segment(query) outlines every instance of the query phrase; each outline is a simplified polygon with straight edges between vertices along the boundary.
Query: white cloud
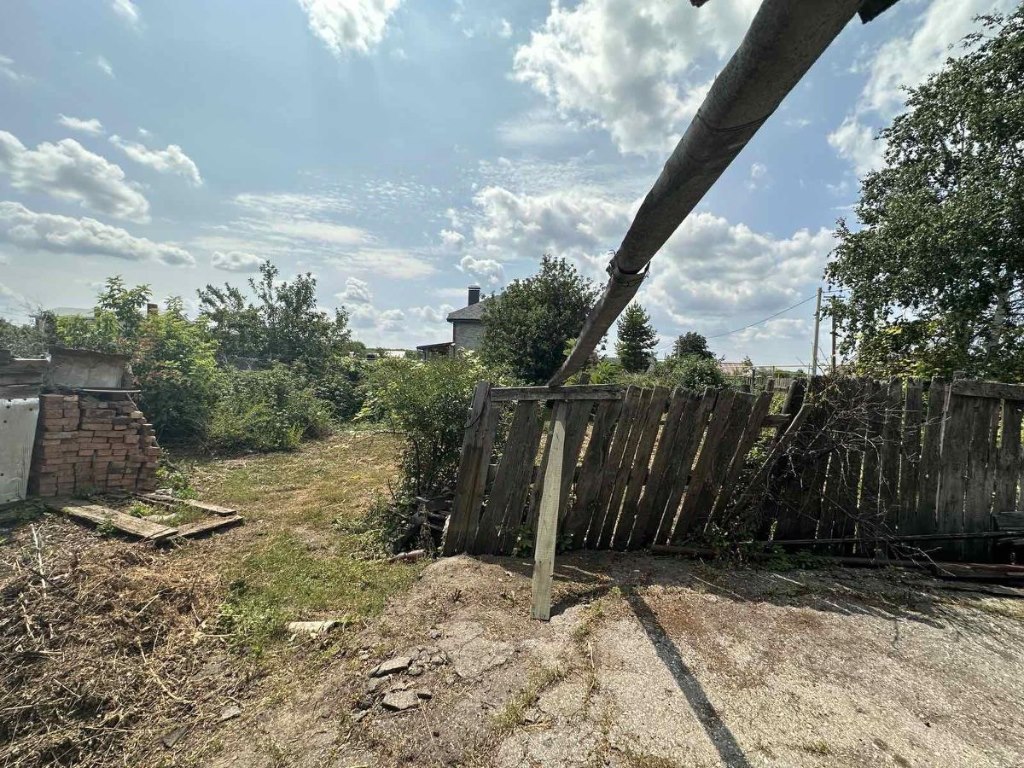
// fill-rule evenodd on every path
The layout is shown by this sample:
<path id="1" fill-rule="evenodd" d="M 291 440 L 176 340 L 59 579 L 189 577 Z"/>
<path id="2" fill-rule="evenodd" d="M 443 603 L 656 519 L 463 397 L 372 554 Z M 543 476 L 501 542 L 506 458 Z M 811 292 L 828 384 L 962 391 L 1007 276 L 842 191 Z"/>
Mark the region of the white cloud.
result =
<path id="1" fill-rule="evenodd" d="M 650 276 L 642 288 L 641 300 L 653 311 L 660 330 L 675 333 L 683 330 L 724 331 L 778 311 L 814 293 L 834 240 L 829 229 L 799 230 L 787 237 L 775 237 L 706 212 L 691 214 L 652 262 Z M 545 252 L 571 259 L 587 274 L 602 283 L 609 253 L 620 244 L 639 201 L 609 197 L 577 189 L 534 195 L 515 194 L 503 188 L 492 187 L 480 191 L 471 210 L 455 212 L 455 217 L 472 225 L 472 236 L 466 240 L 460 268 L 491 284 L 499 281 L 488 279 L 487 270 L 522 268 L 524 259 L 534 263 Z"/>
<path id="2" fill-rule="evenodd" d="M 756 0 L 721 0 L 708 8 L 698 10 L 679 0 L 651 0 L 642 4 L 627 0 L 583 0 L 571 8 L 562 7 L 559 0 L 554 0 L 544 26 L 532 32 L 530 40 L 515 51 L 513 76 L 537 90 L 564 114 L 577 116 L 608 131 L 620 151 L 636 153 L 661 152 L 673 145 L 699 105 L 719 64 L 736 48 L 759 4 Z"/>
<path id="3" fill-rule="evenodd" d="M 370 304 L 372 301 L 372 293 L 367 282 L 353 277 L 347 277 L 345 284 L 345 289 L 336 295 L 337 299 L 347 306 L 354 304 Z"/>
<path id="4" fill-rule="evenodd" d="M 114 78 L 115 76 L 112 66 L 108 60 L 103 55 L 98 55 L 95 60 L 95 64 L 100 70 L 110 78 Z"/>
<path id="5" fill-rule="evenodd" d="M 466 254 L 459 262 L 459 269 L 466 273 L 471 275 L 481 282 L 491 286 L 497 286 L 504 283 L 504 268 L 500 263 L 492 259 L 479 259 Z"/>
<path id="6" fill-rule="evenodd" d="M 0 75 L 12 81 L 17 82 L 28 79 L 14 68 L 14 60 L 4 55 L 0 54 Z"/>
<path id="7" fill-rule="evenodd" d="M 141 19 L 138 9 L 131 0 L 110 0 L 110 6 L 114 13 L 131 26 L 139 26 Z"/>
<path id="8" fill-rule="evenodd" d="M 461 233 L 457 231 L 448 229 L 442 229 L 439 234 L 441 241 L 448 248 L 454 250 L 461 250 L 465 240 L 465 236 Z"/>
<path id="9" fill-rule="evenodd" d="M 914 21 L 910 34 L 892 37 L 872 52 L 867 68 L 868 76 L 855 108 L 828 137 L 829 142 L 841 157 L 849 161 L 858 175 L 880 167 L 884 158 L 885 143 L 874 139 L 881 126 L 889 122 L 903 107 L 905 95 L 901 89 L 918 85 L 939 68 L 949 56 L 956 52 L 950 49 L 967 34 L 977 28 L 976 18 L 979 14 L 1011 11 L 1017 0 L 934 0 L 923 5 L 923 9 Z"/>
<path id="10" fill-rule="evenodd" d="M 45 192 L 56 198 L 73 202 L 108 215 L 142 222 L 149 221 L 149 204 L 145 197 L 126 181 L 123 169 L 102 157 L 87 150 L 74 139 L 65 139 L 55 143 L 41 143 L 33 150 L 28 149 L 12 134 L 0 130 L 0 172 L 10 175 L 12 186 L 20 190 Z"/>
<path id="11" fill-rule="evenodd" d="M 747 188 L 753 190 L 769 184 L 768 167 L 763 163 L 759 162 L 755 162 L 750 166 Z"/>
<path id="12" fill-rule="evenodd" d="M 498 36 L 504 39 L 507 39 L 511 37 L 513 33 L 513 29 L 511 24 L 507 19 L 503 18 L 499 20 L 498 29 Z"/>
<path id="13" fill-rule="evenodd" d="M 547 107 L 530 110 L 522 114 L 504 121 L 498 125 L 496 131 L 498 139 L 504 144 L 513 147 L 535 148 L 556 146 L 570 142 L 579 136 L 578 127 L 570 120 Z"/>
<path id="14" fill-rule="evenodd" d="M 215 251 L 211 258 L 211 264 L 214 268 L 225 271 L 254 273 L 258 271 L 264 260 L 256 255 L 240 251 Z"/>
<path id="15" fill-rule="evenodd" d="M 123 229 L 108 225 L 88 217 L 79 218 L 35 212 L 16 202 L 0 202 L 0 239 L 26 251 L 44 250 L 55 253 L 69 253 L 87 255 L 101 255 L 136 261 L 150 260 L 170 265 L 194 265 L 195 261 L 190 253 L 177 245 L 157 242 L 133 236 Z"/>
<path id="16" fill-rule="evenodd" d="M 162 150 L 152 150 L 139 143 L 126 141 L 116 134 L 110 137 L 109 141 L 120 149 L 131 159 L 138 163 L 151 168 L 160 173 L 167 173 L 181 176 L 185 178 L 194 186 L 201 186 L 203 182 L 196 164 L 182 149 L 179 145 L 173 144 Z"/>
<path id="17" fill-rule="evenodd" d="M 406 310 L 406 314 L 423 322 L 430 323 L 441 323 L 446 322 L 448 314 L 455 310 L 450 304 L 444 304 L 439 307 L 426 306 L 418 307 L 412 307 Z"/>
<path id="18" fill-rule="evenodd" d="M 296 0 L 308 17 L 309 29 L 336 55 L 341 55 L 348 51 L 367 53 L 383 40 L 388 21 L 401 4 L 402 0 Z"/>
<path id="19" fill-rule="evenodd" d="M 96 136 L 101 135 L 104 131 L 103 127 L 100 121 L 96 118 L 88 119 L 75 118 L 60 114 L 58 117 L 57 123 L 69 129 Z"/>

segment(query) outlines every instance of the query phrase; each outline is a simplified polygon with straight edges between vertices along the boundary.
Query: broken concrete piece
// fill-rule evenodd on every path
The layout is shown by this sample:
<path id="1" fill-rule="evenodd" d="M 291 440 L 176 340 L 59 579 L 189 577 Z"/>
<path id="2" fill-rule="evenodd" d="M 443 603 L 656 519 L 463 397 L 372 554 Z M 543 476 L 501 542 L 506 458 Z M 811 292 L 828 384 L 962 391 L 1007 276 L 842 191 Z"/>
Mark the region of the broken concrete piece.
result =
<path id="1" fill-rule="evenodd" d="M 242 710 L 238 705 L 229 705 L 222 710 L 219 720 L 220 722 L 224 722 L 228 720 L 241 716 Z"/>
<path id="2" fill-rule="evenodd" d="M 371 671 L 371 677 L 382 677 L 401 672 L 409 668 L 412 662 L 411 658 L 407 657 L 395 657 L 387 661 L 383 662 Z"/>
<path id="3" fill-rule="evenodd" d="M 418 707 L 419 703 L 419 698 L 416 692 L 412 691 L 398 691 L 387 694 L 382 701 L 382 706 L 391 711 L 403 711 Z"/>
<path id="4" fill-rule="evenodd" d="M 286 625 L 286 629 L 291 633 L 298 634 L 321 635 L 329 632 L 342 623 L 338 620 L 324 620 L 322 621 L 296 621 L 290 622 Z"/>

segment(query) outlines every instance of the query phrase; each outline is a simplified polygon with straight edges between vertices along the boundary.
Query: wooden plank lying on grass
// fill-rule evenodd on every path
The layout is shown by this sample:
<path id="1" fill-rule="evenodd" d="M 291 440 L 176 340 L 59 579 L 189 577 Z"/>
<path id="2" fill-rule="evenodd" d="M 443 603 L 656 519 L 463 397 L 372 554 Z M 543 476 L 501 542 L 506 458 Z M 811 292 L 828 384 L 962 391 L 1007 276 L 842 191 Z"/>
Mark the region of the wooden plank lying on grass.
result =
<path id="1" fill-rule="evenodd" d="M 101 525 L 109 525 L 122 532 L 139 537 L 148 541 L 159 541 L 167 539 L 177 534 L 178 529 L 135 517 L 111 508 L 99 505 L 55 499 L 46 503 L 52 508 L 65 513 L 71 517 Z"/>
<path id="2" fill-rule="evenodd" d="M 165 505 L 168 504 L 185 506 L 194 509 L 207 512 L 221 516 L 231 516 L 237 514 L 237 510 L 201 501 L 189 499 L 182 499 L 163 494 L 151 493 L 146 494 L 137 494 L 138 498 L 148 501 L 154 502 Z"/>
<path id="3" fill-rule="evenodd" d="M 212 518 L 208 518 L 185 524 L 179 526 L 177 534 L 171 537 L 170 540 L 175 540 L 187 537 L 192 537 L 197 536 L 217 530 L 233 526 L 244 522 L 244 518 L 238 515 L 222 516 Z"/>

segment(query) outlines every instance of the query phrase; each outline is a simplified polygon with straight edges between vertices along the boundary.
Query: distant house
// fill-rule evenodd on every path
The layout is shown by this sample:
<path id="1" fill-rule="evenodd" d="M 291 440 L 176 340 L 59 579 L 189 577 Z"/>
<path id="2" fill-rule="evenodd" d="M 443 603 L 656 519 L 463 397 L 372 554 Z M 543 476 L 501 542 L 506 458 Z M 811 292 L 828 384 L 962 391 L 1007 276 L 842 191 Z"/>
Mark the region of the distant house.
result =
<path id="1" fill-rule="evenodd" d="M 479 351 L 482 346 L 484 333 L 483 314 L 485 305 L 489 298 L 481 298 L 481 287 L 473 285 L 468 287 L 467 305 L 448 314 L 447 319 L 452 325 L 452 341 L 417 346 L 424 360 L 431 357 L 451 355 L 455 350 Z"/>

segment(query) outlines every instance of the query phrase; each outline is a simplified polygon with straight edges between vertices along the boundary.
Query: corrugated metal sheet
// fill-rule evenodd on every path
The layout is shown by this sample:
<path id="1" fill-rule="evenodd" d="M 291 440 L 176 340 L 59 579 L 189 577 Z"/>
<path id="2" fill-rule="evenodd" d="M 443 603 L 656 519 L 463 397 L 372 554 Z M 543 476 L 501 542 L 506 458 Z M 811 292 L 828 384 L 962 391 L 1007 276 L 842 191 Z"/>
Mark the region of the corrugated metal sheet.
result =
<path id="1" fill-rule="evenodd" d="M 34 440 L 39 412 L 39 398 L 0 398 L 0 504 L 24 499 L 26 495 Z"/>

